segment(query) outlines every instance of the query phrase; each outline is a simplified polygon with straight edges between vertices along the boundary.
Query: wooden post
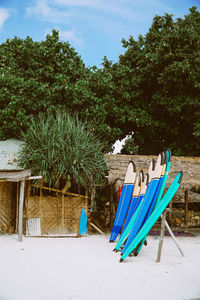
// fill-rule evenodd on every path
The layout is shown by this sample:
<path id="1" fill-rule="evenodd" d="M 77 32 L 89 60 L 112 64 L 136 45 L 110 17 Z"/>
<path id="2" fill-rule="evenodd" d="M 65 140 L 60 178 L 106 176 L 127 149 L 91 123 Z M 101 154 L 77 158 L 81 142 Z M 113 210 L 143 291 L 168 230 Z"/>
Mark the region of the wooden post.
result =
<path id="1" fill-rule="evenodd" d="M 0 182 L 0 205 L 1 207 L 2 197 L 2 188 L 3 184 L 4 183 Z"/>
<path id="2" fill-rule="evenodd" d="M 95 198 L 96 189 L 95 188 L 95 184 L 92 188 L 91 195 L 90 207 L 90 211 L 94 210 L 93 209 Z"/>
<path id="3" fill-rule="evenodd" d="M 88 212 L 88 189 L 85 189 L 85 198 L 87 205 L 86 204 L 87 210 L 87 214 Z"/>
<path id="4" fill-rule="evenodd" d="M 96 225 L 91 222 L 90 221 L 90 226 L 91 226 L 97 230 L 100 234 L 105 235 Z"/>
<path id="5" fill-rule="evenodd" d="M 64 202 L 65 198 L 63 192 L 62 195 L 62 207 L 61 220 L 61 224 L 62 232 L 64 235 L 64 204 L 65 200 Z"/>
<path id="6" fill-rule="evenodd" d="M 39 192 L 39 212 L 40 220 L 41 232 L 43 232 L 42 229 L 43 227 L 42 226 L 43 222 L 42 217 L 43 213 L 42 215 L 43 203 L 43 192 L 41 187 L 40 187 Z M 42 186 L 43 186 L 43 179 L 41 179 L 40 182 L 40 186 Z"/>
<path id="7" fill-rule="evenodd" d="M 23 210 L 24 196 L 24 192 L 25 180 L 22 180 L 20 183 L 20 190 L 19 207 L 19 213 L 18 230 L 18 241 L 21 242 L 22 242 L 23 225 Z"/>
<path id="8" fill-rule="evenodd" d="M 29 200 L 31 192 L 31 183 L 32 182 L 28 181 L 28 186 L 26 198 L 27 198 L 27 218 L 28 220 L 29 206 Z"/>
<path id="9" fill-rule="evenodd" d="M 19 187 L 20 183 L 18 181 L 17 183 L 17 198 L 16 202 L 17 200 L 16 207 L 16 229 L 15 230 L 17 234 L 18 232 L 18 227 L 19 213 Z"/>
<path id="10" fill-rule="evenodd" d="M 88 189 L 85 189 L 85 195 L 87 199 L 88 197 Z"/>
<path id="11" fill-rule="evenodd" d="M 169 204 L 169 222 L 171 226 L 172 223 L 172 203 L 173 199 L 172 199 Z"/>
<path id="12" fill-rule="evenodd" d="M 188 228 L 188 210 L 189 212 L 188 207 L 188 190 L 185 190 L 185 228 Z"/>
<path id="13" fill-rule="evenodd" d="M 159 245 L 157 256 L 156 262 L 158 262 L 159 263 L 161 258 L 161 254 L 163 245 L 164 238 L 165 228 L 166 212 L 165 210 L 162 216 L 161 214 L 162 221 L 161 226 L 161 233 Z"/>
<path id="14" fill-rule="evenodd" d="M 24 198 L 25 206 L 25 210 L 26 222 L 29 218 L 28 212 L 29 214 L 28 205 L 29 196 L 30 186 L 30 181 L 29 181 L 25 183 L 25 189 Z"/>
<path id="15" fill-rule="evenodd" d="M 114 202 L 113 204 L 114 196 L 113 189 L 111 186 L 110 191 L 110 200 L 109 198 L 110 206 L 110 229 L 112 232 L 112 229 L 114 221 L 115 212 L 114 211 Z"/>
<path id="16" fill-rule="evenodd" d="M 2 199 L 1 200 L 2 196 L 2 182 L 0 182 L 0 203 Z"/>

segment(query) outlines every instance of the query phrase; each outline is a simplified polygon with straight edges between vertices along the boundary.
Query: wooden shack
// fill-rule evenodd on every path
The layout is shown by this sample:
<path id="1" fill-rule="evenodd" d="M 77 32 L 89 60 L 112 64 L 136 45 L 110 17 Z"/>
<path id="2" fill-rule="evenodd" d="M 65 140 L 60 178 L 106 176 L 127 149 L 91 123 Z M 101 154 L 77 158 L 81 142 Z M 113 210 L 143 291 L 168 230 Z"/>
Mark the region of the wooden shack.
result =
<path id="1" fill-rule="evenodd" d="M 84 209 L 88 214 L 88 199 L 87 195 L 83 195 L 64 192 L 59 190 L 50 188 L 43 186 L 42 181 L 37 185 L 30 182 L 27 185 L 25 194 L 26 194 L 25 198 L 24 217 L 25 220 L 35 219 L 39 218 L 41 227 L 41 235 L 58 235 L 77 234 L 80 220 L 81 209 Z"/>
<path id="2" fill-rule="evenodd" d="M 179 171 L 183 171 L 183 178 L 180 186 L 177 192 L 171 201 L 170 206 L 172 210 L 169 216 L 171 225 L 183 227 L 200 227 L 200 157 L 181 157 L 171 156 L 171 166 L 167 183 L 166 189 L 169 187 L 176 175 Z M 152 158 L 157 159 L 157 156 L 131 155 L 115 155 L 109 154 L 105 156 L 107 165 L 109 169 L 109 174 L 108 179 L 109 183 L 116 183 L 115 187 L 117 191 L 117 185 L 122 185 L 125 174 L 127 166 L 130 160 L 134 161 L 136 167 L 136 171 L 138 172 L 143 169 L 144 173 L 148 171 L 149 164 Z M 112 212 L 112 207 L 110 209 Z"/>
<path id="3" fill-rule="evenodd" d="M 51 189 L 45 186 L 40 182 L 36 184 L 33 181 L 34 177 L 30 177 L 31 173 L 30 170 L 23 170 L 17 162 L 20 160 L 19 153 L 20 146 L 23 142 L 16 140 L 8 140 L 4 141 L 0 141 L 0 233 L 18 233 L 20 202 L 20 182 L 24 181 L 23 190 L 23 203 L 22 226 L 24 234 L 30 234 L 27 230 L 27 224 L 29 224 L 29 220 L 40 220 L 40 235 L 77 234 L 82 207 L 88 213 L 88 196 L 70 193 L 66 193 L 59 190 Z M 33 225 L 39 224 L 36 222 L 32 222 Z"/>
<path id="4" fill-rule="evenodd" d="M 18 166 L 17 161 L 19 157 L 18 156 L 19 148 L 21 144 L 21 141 L 10 139 L 12 140 L 0 141 L 0 231 L 3 233 L 14 233 L 16 229 L 17 202 L 19 191 L 19 184 L 16 180 L 8 179 L 13 173 L 13 178 L 20 172 L 24 169 Z"/>

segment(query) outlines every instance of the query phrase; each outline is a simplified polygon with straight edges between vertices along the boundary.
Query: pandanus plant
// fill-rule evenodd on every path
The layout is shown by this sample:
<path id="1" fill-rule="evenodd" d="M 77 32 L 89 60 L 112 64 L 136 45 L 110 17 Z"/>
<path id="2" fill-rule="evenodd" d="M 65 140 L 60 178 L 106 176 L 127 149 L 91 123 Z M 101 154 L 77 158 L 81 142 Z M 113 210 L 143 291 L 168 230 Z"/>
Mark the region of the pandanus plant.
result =
<path id="1" fill-rule="evenodd" d="M 34 119 L 26 133 L 22 133 L 24 143 L 21 149 L 21 159 L 20 163 L 25 169 L 29 168 L 32 170 L 32 174 L 39 174 L 43 176 L 45 182 L 52 187 L 61 188 L 64 181 L 65 181 L 65 189 L 68 189 L 72 183 L 77 187 L 84 187 L 89 189 L 95 180 L 97 182 L 103 178 L 107 169 L 104 158 L 103 151 L 104 146 L 94 134 L 86 125 L 79 121 L 78 117 L 73 118 L 68 113 L 59 111 L 57 112 L 51 112 L 46 115 L 47 116 L 41 115 L 36 119 Z"/>

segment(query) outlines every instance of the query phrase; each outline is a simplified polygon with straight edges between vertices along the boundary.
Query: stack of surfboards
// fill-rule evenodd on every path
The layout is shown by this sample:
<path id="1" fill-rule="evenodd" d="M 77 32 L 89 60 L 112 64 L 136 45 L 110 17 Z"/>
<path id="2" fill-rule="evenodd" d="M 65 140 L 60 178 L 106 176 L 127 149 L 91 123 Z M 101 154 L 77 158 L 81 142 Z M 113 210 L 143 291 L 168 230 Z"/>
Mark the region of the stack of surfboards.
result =
<path id="1" fill-rule="evenodd" d="M 170 150 L 168 150 L 159 154 L 156 162 L 152 159 L 147 173 L 144 177 L 143 170 L 136 174 L 136 168 L 134 162 L 130 161 L 127 168 L 121 195 L 118 206 L 110 238 L 110 242 L 115 242 L 120 233 L 119 239 L 114 249 L 115 252 L 121 251 L 121 257 L 120 262 L 124 261 L 129 256 L 138 254 L 146 240 L 149 231 L 165 209 L 175 194 L 181 182 L 182 172 L 179 172 L 165 194 L 163 194 L 166 184 L 171 163 L 171 154 Z"/>

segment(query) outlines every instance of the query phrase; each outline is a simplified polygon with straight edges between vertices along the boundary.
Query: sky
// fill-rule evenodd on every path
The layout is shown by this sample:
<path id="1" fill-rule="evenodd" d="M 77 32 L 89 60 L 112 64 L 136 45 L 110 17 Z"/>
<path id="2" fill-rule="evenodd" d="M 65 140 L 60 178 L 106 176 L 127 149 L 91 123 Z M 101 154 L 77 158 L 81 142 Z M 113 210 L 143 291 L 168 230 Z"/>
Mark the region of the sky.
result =
<path id="1" fill-rule="evenodd" d="M 100 67 L 104 56 L 116 63 L 118 59 L 119 55 L 125 53 L 121 43 L 122 38 L 128 40 L 129 36 L 133 36 L 136 40 L 139 34 L 145 35 L 152 23 L 153 18 L 156 14 L 161 16 L 167 13 L 173 14 L 175 18 L 179 17 L 183 18 L 189 12 L 189 8 L 193 6 L 200 8 L 200 0 L 0 0 L 0 43 L 2 43 L 8 38 L 12 38 L 15 36 L 25 39 L 28 35 L 35 41 L 40 41 L 45 39 L 46 35 L 54 29 L 60 30 L 60 41 L 68 41 L 76 50 L 83 60 L 87 67 L 95 65 Z"/>

